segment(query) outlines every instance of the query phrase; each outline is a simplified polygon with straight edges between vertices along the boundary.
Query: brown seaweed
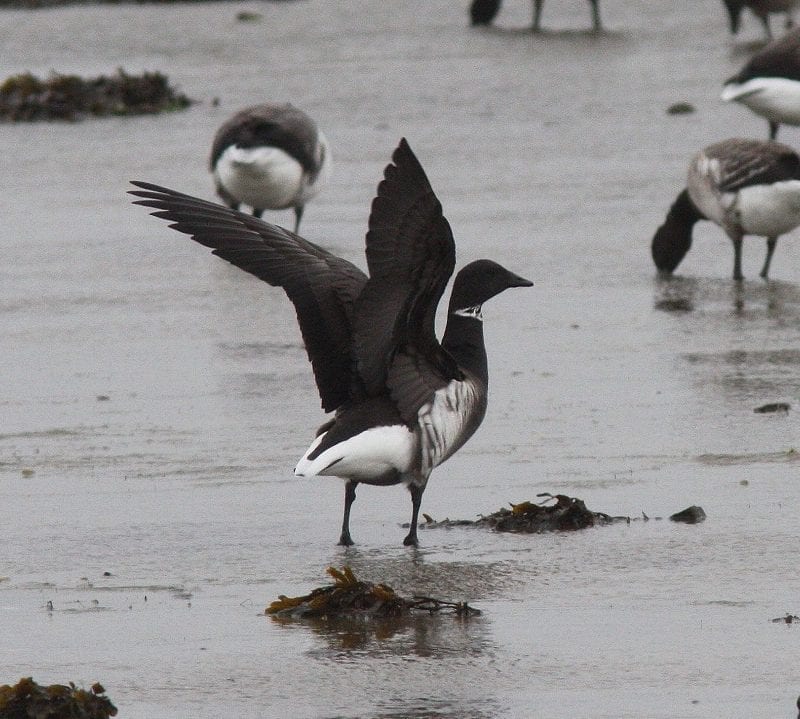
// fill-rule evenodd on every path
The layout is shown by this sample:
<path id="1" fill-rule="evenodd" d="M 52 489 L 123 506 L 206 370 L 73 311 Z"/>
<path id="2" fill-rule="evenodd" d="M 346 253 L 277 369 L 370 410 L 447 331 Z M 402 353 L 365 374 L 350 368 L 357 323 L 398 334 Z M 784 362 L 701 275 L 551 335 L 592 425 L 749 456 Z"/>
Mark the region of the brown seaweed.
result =
<path id="1" fill-rule="evenodd" d="M 166 76 L 158 72 L 146 72 L 141 75 L 130 75 L 120 68 L 115 75 L 84 79 L 78 76 L 52 73 L 46 81 L 28 73 L 11 76 L 0 85 L 0 120 L 12 122 L 25 122 L 55 120 L 74 122 L 89 117 L 100 117 L 151 114 L 188 108 L 193 101 L 181 93 L 177 93 L 170 85 Z"/>
<path id="2" fill-rule="evenodd" d="M 488 515 L 481 515 L 477 520 L 434 520 L 429 514 L 422 514 L 426 521 L 419 527 L 427 529 L 461 527 L 482 527 L 501 532 L 522 533 L 536 533 L 572 531 L 620 522 L 630 523 L 637 520 L 648 521 L 652 518 L 643 512 L 641 517 L 617 516 L 588 509 L 584 501 L 580 499 L 561 494 L 540 493 L 535 496 L 545 498 L 540 502 L 524 501 L 516 504 L 509 503 L 510 508 L 502 508 Z M 696 523 L 703 521 L 706 515 L 700 506 L 691 506 L 681 512 L 671 515 L 670 519 L 677 522 Z M 662 517 L 652 517 L 658 521 Z"/>
<path id="3" fill-rule="evenodd" d="M 334 584 L 314 589 L 309 594 L 296 597 L 281 596 L 266 609 L 264 613 L 277 617 L 306 618 L 337 618 L 342 616 L 372 618 L 400 617 L 415 612 L 426 612 L 430 614 L 446 611 L 461 617 L 479 615 L 480 611 L 463 602 L 453 602 L 417 595 L 408 598 L 398 595 L 393 588 L 383 583 L 375 584 L 358 579 L 350 567 L 346 566 L 340 570 L 330 566 L 326 571 L 334 580 Z"/>
<path id="4" fill-rule="evenodd" d="M 101 684 L 95 683 L 89 691 L 77 688 L 71 681 L 68 685 L 55 684 L 48 686 L 42 686 L 29 677 L 21 679 L 15 686 L 5 685 L 0 686 L 0 719 L 105 719 L 116 716 L 118 710 L 105 695 L 105 690 Z"/>
<path id="5" fill-rule="evenodd" d="M 515 504 L 510 502 L 510 508 L 502 508 L 488 515 L 482 515 L 476 520 L 446 520 L 436 521 L 428 515 L 424 515 L 426 522 L 422 527 L 429 528 L 464 526 L 485 527 L 499 532 L 536 533 L 563 531 L 571 531 L 620 521 L 631 522 L 629 517 L 612 516 L 605 513 L 589 510 L 583 500 L 561 494 L 540 493 L 536 497 L 545 497 L 542 502 L 525 501 Z"/>

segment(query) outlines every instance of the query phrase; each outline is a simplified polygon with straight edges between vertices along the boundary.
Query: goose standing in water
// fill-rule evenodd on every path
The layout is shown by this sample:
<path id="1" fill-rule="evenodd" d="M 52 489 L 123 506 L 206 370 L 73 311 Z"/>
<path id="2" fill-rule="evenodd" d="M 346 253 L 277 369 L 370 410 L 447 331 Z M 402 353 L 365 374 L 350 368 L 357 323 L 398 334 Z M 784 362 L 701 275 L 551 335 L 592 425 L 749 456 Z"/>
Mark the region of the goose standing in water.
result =
<path id="1" fill-rule="evenodd" d="M 473 0 L 470 7 L 471 24 L 476 25 L 487 25 L 491 23 L 499 12 L 501 4 L 501 0 Z M 533 0 L 533 32 L 541 32 L 541 16 L 544 3 L 544 0 Z M 602 29 L 599 10 L 599 0 L 588 0 L 591 6 L 593 25 L 593 31 L 599 33 Z"/>
<path id="2" fill-rule="evenodd" d="M 291 105 L 262 104 L 240 110 L 220 127 L 214 138 L 210 159 L 210 168 L 214 178 L 217 194 L 234 210 L 242 204 L 252 207 L 254 216 L 261 217 L 264 210 L 294 209 L 296 221 L 294 231 L 298 231 L 306 202 L 315 196 L 329 177 L 331 166 L 331 153 L 326 139 L 309 116 Z"/>
<path id="3" fill-rule="evenodd" d="M 352 264 L 286 230 L 241 213 L 155 185 L 135 181 L 137 203 L 156 210 L 152 214 L 173 222 L 170 226 L 206 246 L 217 255 L 274 286 L 281 286 L 293 302 L 324 410 L 336 414 L 322 428 L 295 468 L 296 476 L 336 476 L 345 480 L 345 505 L 339 544 L 352 545 L 348 519 L 358 484 L 407 485 L 412 498 L 412 519 L 404 544 L 416 546 L 419 505 L 431 471 L 459 449 L 481 424 L 487 405 L 488 374 L 481 315 L 481 304 L 508 288 L 532 286 L 531 282 L 486 259 L 469 263 L 456 275 L 450 299 L 447 326 L 440 344 L 434 330 L 436 308 L 455 266 L 455 246 L 450 226 L 422 168 L 406 141 L 402 139 L 385 171 L 372 204 L 365 246 L 369 277 Z"/>
<path id="4" fill-rule="evenodd" d="M 707 147 L 696 155 L 690 163 L 686 187 L 679 195 L 670 209 L 665 221 L 655 234 L 651 247 L 654 263 L 661 273 L 671 274 L 691 247 L 693 226 L 698 220 L 707 219 L 719 225 L 732 240 L 734 251 L 733 279 L 743 280 L 741 265 L 742 239 L 747 234 L 767 237 L 767 253 L 759 276 L 766 280 L 778 237 L 800 225 L 800 156 L 790 147 L 777 142 L 731 138 Z"/>
<path id="5" fill-rule="evenodd" d="M 800 28 L 788 33 L 780 39 L 770 43 L 752 56 L 739 73 L 728 79 L 725 83 L 721 97 L 724 102 L 738 101 L 755 113 L 766 118 L 769 124 L 769 138 L 775 140 L 780 124 L 800 125 Z"/>

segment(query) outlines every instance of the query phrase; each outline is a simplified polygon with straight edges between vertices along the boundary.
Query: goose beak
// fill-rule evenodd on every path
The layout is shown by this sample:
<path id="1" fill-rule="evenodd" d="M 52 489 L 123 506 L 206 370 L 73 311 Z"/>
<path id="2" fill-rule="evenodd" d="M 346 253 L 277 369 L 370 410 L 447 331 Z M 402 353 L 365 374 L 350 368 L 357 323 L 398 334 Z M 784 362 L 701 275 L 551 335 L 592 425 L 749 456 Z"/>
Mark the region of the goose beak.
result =
<path id="1" fill-rule="evenodd" d="M 507 285 L 509 288 L 514 287 L 528 287 L 533 286 L 533 282 L 513 273 L 509 272 L 508 275 Z"/>

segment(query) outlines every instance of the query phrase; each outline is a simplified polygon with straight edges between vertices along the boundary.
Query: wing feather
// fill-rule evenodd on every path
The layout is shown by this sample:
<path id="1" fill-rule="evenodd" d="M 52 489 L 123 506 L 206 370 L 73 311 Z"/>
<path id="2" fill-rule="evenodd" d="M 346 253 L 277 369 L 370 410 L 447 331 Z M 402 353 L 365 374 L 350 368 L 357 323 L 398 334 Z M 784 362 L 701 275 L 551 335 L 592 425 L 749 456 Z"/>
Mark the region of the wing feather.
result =
<path id="1" fill-rule="evenodd" d="M 455 362 L 441 347 L 435 335 L 436 308 L 455 266 L 455 245 L 450 227 L 423 169 L 404 138 L 393 154 L 392 164 L 388 165 L 371 208 L 366 251 L 370 277 L 356 305 L 354 328 L 354 350 L 359 374 L 369 394 L 378 394 L 388 389 L 397 402 L 404 421 L 414 423 L 419 406 L 428 399 L 430 390 L 443 386 L 459 372 Z"/>
<path id="2" fill-rule="evenodd" d="M 228 208 L 149 183 L 133 182 L 139 189 L 130 193 L 140 198 L 134 203 L 155 209 L 154 215 L 171 222 L 170 227 L 191 237 L 197 242 L 212 249 L 214 254 L 274 286 L 282 287 L 294 305 L 308 355 L 311 362 L 324 411 L 333 411 L 353 396 L 358 390 L 352 353 L 352 328 L 355 302 L 367 281 L 366 275 L 353 264 L 282 228 Z"/>
<path id="3" fill-rule="evenodd" d="M 711 146 L 705 150 L 706 157 L 719 162 L 719 188 L 721 192 L 735 192 L 744 187 L 800 179 L 800 158 L 793 149 L 780 143 L 741 139 L 730 139 Z"/>

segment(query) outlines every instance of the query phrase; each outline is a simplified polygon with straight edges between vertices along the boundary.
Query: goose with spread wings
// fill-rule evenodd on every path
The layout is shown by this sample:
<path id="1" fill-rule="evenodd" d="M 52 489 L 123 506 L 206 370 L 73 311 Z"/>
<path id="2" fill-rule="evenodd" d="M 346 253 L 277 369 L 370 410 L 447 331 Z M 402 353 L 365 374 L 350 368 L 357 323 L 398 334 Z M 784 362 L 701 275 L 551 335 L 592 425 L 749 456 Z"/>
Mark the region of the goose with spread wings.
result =
<path id="1" fill-rule="evenodd" d="M 404 138 L 394 152 L 372 204 L 366 241 L 367 276 L 353 264 L 287 230 L 228 208 L 148 183 L 134 181 L 137 203 L 156 210 L 151 214 L 171 222 L 170 227 L 213 249 L 213 253 L 272 285 L 282 287 L 294 305 L 324 410 L 335 414 L 321 428 L 295 468 L 296 476 L 335 476 L 345 480 L 344 512 L 339 544 L 351 545 L 350 512 L 358 484 L 385 485 L 406 484 L 412 498 L 412 519 L 404 544 L 416 546 L 419 506 L 431 471 L 458 450 L 481 424 L 486 410 L 488 378 L 481 312 L 482 303 L 510 287 L 531 287 L 532 283 L 488 259 L 478 260 L 463 267 L 454 280 L 445 332 L 440 343 L 435 336 L 435 310 L 455 267 L 455 246 L 451 230 L 424 171 Z"/>

